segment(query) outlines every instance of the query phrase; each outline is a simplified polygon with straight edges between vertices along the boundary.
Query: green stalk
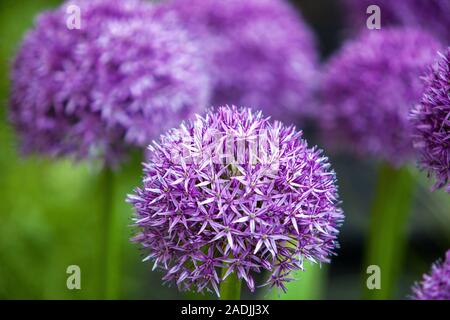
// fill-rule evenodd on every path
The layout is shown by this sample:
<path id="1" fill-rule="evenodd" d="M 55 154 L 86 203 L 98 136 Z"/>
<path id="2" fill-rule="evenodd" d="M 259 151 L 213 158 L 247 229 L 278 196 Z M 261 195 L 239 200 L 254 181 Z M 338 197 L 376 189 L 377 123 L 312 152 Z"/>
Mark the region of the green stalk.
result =
<path id="1" fill-rule="evenodd" d="M 103 260 L 101 265 L 103 265 L 104 282 L 103 286 L 104 296 L 105 299 L 118 299 L 119 295 L 120 261 L 120 223 L 118 213 L 114 206 L 114 174 L 112 170 L 108 168 L 104 168 L 102 171 L 101 193 L 104 200 L 103 205 L 101 224 L 103 230 L 102 253 L 101 255 Z"/>
<path id="2" fill-rule="evenodd" d="M 241 289 L 241 281 L 237 276 L 235 272 L 232 272 L 220 285 L 220 300 L 238 300 L 240 299 Z M 222 272 L 222 276 L 224 275 L 227 269 L 223 268 Z"/>
<path id="3" fill-rule="evenodd" d="M 384 163 L 380 168 L 378 182 L 375 197 L 372 208 L 369 234 L 369 238 L 367 242 L 366 261 L 363 272 L 364 296 L 367 299 L 389 299 L 393 297 L 402 263 L 406 241 L 406 229 L 412 202 L 414 187 L 413 178 L 407 168 L 394 168 Z M 380 268 L 381 289 L 368 289 L 366 280 L 372 275 L 367 273 L 366 269 L 369 265 L 374 265 Z"/>
<path id="4" fill-rule="evenodd" d="M 287 292 L 285 293 L 281 291 L 274 289 L 271 291 L 268 298 L 271 300 L 318 300 L 323 298 L 324 288 L 326 277 L 326 268 L 322 267 L 318 264 L 316 264 L 305 262 L 304 271 L 299 270 L 293 272 L 291 276 L 294 280 L 286 284 Z"/>

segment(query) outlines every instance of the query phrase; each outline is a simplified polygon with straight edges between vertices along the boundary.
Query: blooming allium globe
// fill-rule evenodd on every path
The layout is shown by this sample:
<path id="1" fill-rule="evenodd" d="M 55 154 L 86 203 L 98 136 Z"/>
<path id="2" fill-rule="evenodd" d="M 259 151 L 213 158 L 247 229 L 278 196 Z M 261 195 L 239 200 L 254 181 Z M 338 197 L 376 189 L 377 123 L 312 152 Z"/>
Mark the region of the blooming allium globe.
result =
<path id="1" fill-rule="evenodd" d="M 450 47 L 448 47 L 445 53 L 439 55 L 439 59 L 430 69 L 429 73 L 424 77 L 426 85 L 426 89 L 420 103 L 412 110 L 411 117 L 414 127 L 413 139 L 414 145 L 420 152 L 420 166 L 424 169 L 428 170 L 430 176 L 435 175 L 437 181 L 434 187 L 438 188 L 446 186 L 446 191 L 450 193 Z"/>
<path id="2" fill-rule="evenodd" d="M 438 262 L 433 265 L 430 274 L 425 274 L 422 281 L 418 284 L 413 287 L 413 299 L 420 300 L 450 300 L 450 250 L 448 250 L 444 262 Z"/>
<path id="3" fill-rule="evenodd" d="M 177 15 L 190 31 L 200 39 L 213 79 L 213 90 L 212 105 L 233 104 L 252 107 L 276 118 L 292 121 L 292 116 L 310 114 L 313 110 L 313 97 L 318 81 L 318 56 L 315 46 L 314 35 L 295 9 L 286 0 L 229 0 L 225 1 L 209 0 L 169 0 L 161 5 L 160 9 Z"/>
<path id="4" fill-rule="evenodd" d="M 291 271 L 301 269 L 305 259 L 315 262 L 328 262 L 337 245 L 336 238 L 344 216 L 339 205 L 335 175 L 321 150 L 308 147 L 306 141 L 301 139 L 302 132 L 277 122 L 273 123 L 259 113 L 246 109 L 239 109 L 233 106 L 220 108 L 168 132 L 160 141 L 149 146 L 148 160 L 144 165 L 143 187 L 137 188 L 127 199 L 135 208 L 135 223 L 139 231 L 134 241 L 140 243 L 148 254 L 145 258 L 154 262 L 154 268 L 165 270 L 164 281 L 176 283 L 181 290 L 214 291 L 218 294 L 219 284 L 232 273 L 243 279 L 251 291 L 255 289 L 254 273 L 268 270 L 270 275 L 265 284 L 286 290 L 285 285 Z M 220 271 L 221 267 L 227 270 L 222 278 Z"/>
<path id="5" fill-rule="evenodd" d="M 330 59 L 325 68 L 322 91 L 324 106 L 320 117 L 325 139 L 328 143 L 354 149 L 361 155 L 374 155 L 394 165 L 401 165 L 412 156 L 411 126 L 408 116 L 411 107 L 420 100 L 424 87 L 420 77 L 434 58 L 439 46 L 438 42 L 428 34 L 414 29 L 393 29 L 385 28 L 378 31 L 363 32 L 358 38 L 348 41 L 338 53 Z"/>
<path id="6" fill-rule="evenodd" d="M 108 30 L 99 38 L 98 45 L 94 50 L 99 50 L 101 54 L 98 63 L 98 88 L 94 106 L 102 112 L 103 118 L 107 119 L 111 125 L 118 124 L 126 129 L 125 141 L 138 146 L 145 146 L 164 129 L 170 128 L 206 107 L 210 98 L 209 78 L 204 68 L 204 63 L 200 53 L 200 49 L 187 32 L 169 15 L 161 15 L 155 12 L 144 19 L 134 19 L 130 21 L 115 21 L 108 24 Z"/>
<path id="7" fill-rule="evenodd" d="M 370 14 L 366 13 L 367 8 L 372 5 L 376 5 L 380 7 L 380 13 L 381 27 L 390 26 L 420 27 L 429 32 L 439 39 L 447 44 L 450 38 L 450 2 L 446 0 L 344 0 L 348 23 L 356 30 L 366 29 L 366 22 Z"/>
<path id="8" fill-rule="evenodd" d="M 12 71 L 12 91 L 10 117 L 20 136 L 22 150 L 26 153 L 45 153 L 55 156 L 71 155 L 78 159 L 96 157 L 103 159 L 109 164 L 116 163 L 128 146 L 144 146 L 162 130 L 206 105 L 208 100 L 208 81 L 202 60 L 194 43 L 188 34 L 173 18 L 156 13 L 150 4 L 136 0 L 111 1 L 105 0 L 77 0 L 67 2 L 57 9 L 41 14 L 36 20 L 34 29 L 27 34 L 19 50 Z M 68 27 L 69 13 L 77 5 L 80 13 L 80 29 Z"/>

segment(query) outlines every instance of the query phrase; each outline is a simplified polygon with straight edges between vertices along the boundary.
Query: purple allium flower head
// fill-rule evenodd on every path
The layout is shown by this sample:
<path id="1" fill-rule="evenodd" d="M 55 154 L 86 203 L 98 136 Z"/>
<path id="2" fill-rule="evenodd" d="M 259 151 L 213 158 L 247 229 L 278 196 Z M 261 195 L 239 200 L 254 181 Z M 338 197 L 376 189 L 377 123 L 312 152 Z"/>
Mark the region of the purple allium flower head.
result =
<path id="1" fill-rule="evenodd" d="M 303 261 L 328 262 L 337 245 L 336 238 L 344 216 L 339 205 L 335 176 L 321 150 L 309 148 L 299 132 L 278 122 L 272 123 L 259 112 L 229 106 L 220 108 L 168 132 L 159 142 L 149 146 L 148 160 L 145 164 L 143 186 L 127 199 L 135 208 L 135 223 L 139 230 L 138 234 L 133 240 L 141 244 L 148 254 L 145 258 L 154 262 L 154 268 L 158 267 L 166 272 L 163 280 L 176 283 L 181 290 L 216 291 L 223 280 L 219 268 L 226 268 L 225 278 L 233 272 L 247 283 L 251 291 L 255 289 L 253 273 L 268 269 L 270 276 L 265 284 L 283 289 L 291 271 L 303 268 Z"/>
<path id="2" fill-rule="evenodd" d="M 431 33 L 446 44 L 450 39 L 450 2 L 446 0 L 343 0 L 346 6 L 349 25 L 356 30 L 366 29 L 366 21 L 369 16 L 365 10 L 371 5 L 376 5 L 380 7 L 381 15 L 381 27 L 392 26 L 401 26 L 418 28 L 419 27 Z"/>
<path id="3" fill-rule="evenodd" d="M 430 274 L 425 274 L 422 281 L 418 284 L 413 287 L 413 299 L 420 300 L 450 300 L 450 250 L 448 250 L 444 262 L 438 262 L 433 265 Z"/>
<path id="4" fill-rule="evenodd" d="M 98 48 L 102 53 L 99 59 L 98 68 L 99 95 L 95 103 L 98 109 L 102 111 L 104 118 L 109 120 L 111 124 L 117 123 L 126 128 L 125 141 L 141 146 L 148 145 L 149 139 L 159 134 L 162 129 L 167 129 L 176 125 L 183 120 L 206 107 L 210 97 L 209 77 L 205 71 L 199 48 L 193 40 L 178 24 L 170 15 L 153 14 L 145 19 L 135 19 L 131 21 L 114 22 L 108 25 L 108 30 L 99 40 Z"/>
<path id="5" fill-rule="evenodd" d="M 45 153 L 57 156 L 71 155 L 78 159 L 94 157 L 102 158 L 108 163 L 115 163 L 126 147 L 147 145 L 156 134 L 207 105 L 209 98 L 208 78 L 203 68 L 203 61 L 191 37 L 173 18 L 156 12 L 150 4 L 136 0 L 111 1 L 107 0 L 82 1 L 68 1 L 56 10 L 43 13 L 37 18 L 34 29 L 27 34 L 19 50 L 12 71 L 11 119 L 20 135 L 22 148 L 25 153 Z M 80 8 L 81 29 L 69 29 L 67 25 L 68 15 L 67 10 L 72 4 Z"/>
<path id="6" fill-rule="evenodd" d="M 420 104 L 419 104 L 412 110 L 411 117 L 414 127 L 413 139 L 414 145 L 420 152 L 421 157 L 420 162 L 420 166 L 424 169 L 428 170 L 429 176 L 435 175 L 437 180 L 435 188 L 446 186 L 446 191 L 450 193 L 450 48 L 449 46 L 444 54 L 439 53 L 439 59 L 432 66 L 424 79 L 426 84 L 426 88 Z"/>
<path id="7" fill-rule="evenodd" d="M 428 34 L 412 29 L 385 29 L 378 31 L 363 32 L 358 38 L 348 41 L 336 55 L 332 57 L 325 68 L 322 91 L 324 102 L 324 108 L 320 118 L 326 141 L 345 147 L 353 148 L 361 155 L 372 154 L 394 165 L 401 165 L 412 156 L 411 125 L 408 118 L 410 108 L 420 100 L 424 86 L 420 77 L 434 58 L 439 46 L 438 42 Z"/>
<path id="8" fill-rule="evenodd" d="M 225 1 L 209 0 L 169 0 L 160 7 L 164 11 L 169 11 L 180 17 L 188 29 L 199 38 L 203 45 L 214 83 L 212 105 L 233 104 L 247 106 L 263 111 L 267 114 L 281 119 L 292 120 L 292 116 L 308 114 L 313 111 L 313 92 L 318 83 L 317 58 L 314 35 L 293 7 L 286 0 L 229 0 Z"/>

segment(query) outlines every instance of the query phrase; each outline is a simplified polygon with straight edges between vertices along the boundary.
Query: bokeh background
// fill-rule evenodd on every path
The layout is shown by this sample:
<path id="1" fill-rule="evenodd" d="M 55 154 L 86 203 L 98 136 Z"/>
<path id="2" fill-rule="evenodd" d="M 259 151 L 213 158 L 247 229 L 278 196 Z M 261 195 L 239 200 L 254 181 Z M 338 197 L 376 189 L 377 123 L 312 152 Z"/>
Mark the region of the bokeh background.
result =
<path id="1" fill-rule="evenodd" d="M 57 0 L 0 0 L 0 7 L 0 299 L 89 299 L 102 298 L 103 265 L 100 258 L 102 226 L 104 217 L 100 214 L 102 202 L 102 177 L 96 164 L 75 164 L 65 161 L 33 157 L 21 158 L 17 151 L 15 135 L 7 120 L 9 81 L 9 67 L 18 44 L 24 33 L 32 24 L 34 16 L 41 10 L 57 6 L 61 2 Z M 330 158 L 338 177 L 341 197 L 346 217 L 340 236 L 341 247 L 330 265 L 325 268 L 326 278 L 315 287 L 313 298 L 326 299 L 360 299 L 366 279 L 364 260 L 364 246 L 369 224 L 370 205 L 376 184 L 378 164 L 374 161 L 357 159 L 345 155 L 333 154 Z M 399 260 L 402 270 L 393 298 L 404 299 L 408 297 L 411 285 L 430 269 L 430 263 L 443 256 L 450 244 L 450 197 L 443 191 L 429 192 L 430 184 L 422 173 L 411 167 L 415 194 L 411 217 L 407 226 L 408 238 L 405 256 Z M 176 289 L 161 285 L 159 272 L 151 272 L 151 264 L 140 263 L 141 257 L 137 246 L 128 241 L 132 233 L 131 224 L 131 207 L 124 202 L 125 195 L 139 184 L 141 171 L 140 154 L 132 155 L 124 170 L 115 174 L 115 182 L 112 188 L 115 201 L 113 209 L 120 213 L 122 230 L 120 239 L 121 255 L 121 271 L 118 277 L 121 299 L 162 299 L 185 298 Z M 322 56 L 324 60 L 338 48 L 347 36 L 344 26 L 344 7 L 336 0 L 298 0 L 293 2 L 316 32 Z M 82 275 L 81 290 L 68 290 L 66 286 L 66 268 L 70 265 L 80 265 Z M 304 126 L 306 138 L 313 144 L 320 144 L 313 124 Z M 244 291 L 245 298 L 263 298 L 265 293 L 261 291 L 252 295 Z"/>

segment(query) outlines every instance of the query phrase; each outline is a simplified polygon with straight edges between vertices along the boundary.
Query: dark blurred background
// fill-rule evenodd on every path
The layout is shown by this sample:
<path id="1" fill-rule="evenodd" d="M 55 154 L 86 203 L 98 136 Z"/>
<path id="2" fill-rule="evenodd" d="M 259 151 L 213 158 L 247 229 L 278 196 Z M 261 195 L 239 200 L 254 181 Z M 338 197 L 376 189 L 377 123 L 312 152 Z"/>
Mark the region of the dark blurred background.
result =
<path id="1" fill-rule="evenodd" d="M 61 1 L 53 0 L 0 0 L 0 255 L 0 299 L 86 299 L 101 298 L 102 265 L 99 260 L 99 239 L 103 222 L 98 213 L 101 194 L 101 179 L 95 166 L 40 158 L 21 158 L 17 152 L 15 136 L 7 121 L 7 112 L 9 67 L 17 46 L 25 31 L 31 27 L 34 16 L 43 9 L 56 7 Z M 346 219 L 339 238 L 341 245 L 337 255 L 326 269 L 327 277 L 320 292 L 320 299 L 359 299 L 365 284 L 363 250 L 368 227 L 370 207 L 377 174 L 377 163 L 363 161 L 342 155 L 331 155 L 331 161 L 337 173 Z M 411 218 L 408 227 L 408 244 L 398 288 L 394 296 L 399 299 L 407 298 L 411 285 L 430 269 L 430 263 L 443 256 L 450 242 L 450 199 L 443 191 L 429 192 L 430 184 L 423 175 L 411 167 L 417 189 Z M 126 226 L 130 224 L 131 209 L 124 201 L 125 196 L 139 182 L 141 170 L 138 157 L 132 157 L 128 165 L 116 177 L 114 192 L 116 201 L 114 210 L 120 212 L 123 222 L 121 245 L 123 257 L 120 276 L 121 288 L 120 298 L 129 299 L 141 298 L 148 299 L 183 298 L 176 289 L 161 285 L 160 274 L 151 270 L 151 265 L 142 263 L 138 248 L 127 240 L 133 231 Z M 293 2 L 316 33 L 321 54 L 324 60 L 337 49 L 345 38 L 343 6 L 336 0 L 298 0 Z M 73 264 L 80 266 L 82 275 L 82 290 L 68 290 L 66 286 L 66 267 Z M 307 140 L 320 145 L 313 125 L 305 128 Z M 247 298 L 263 297 L 245 294 Z"/>

